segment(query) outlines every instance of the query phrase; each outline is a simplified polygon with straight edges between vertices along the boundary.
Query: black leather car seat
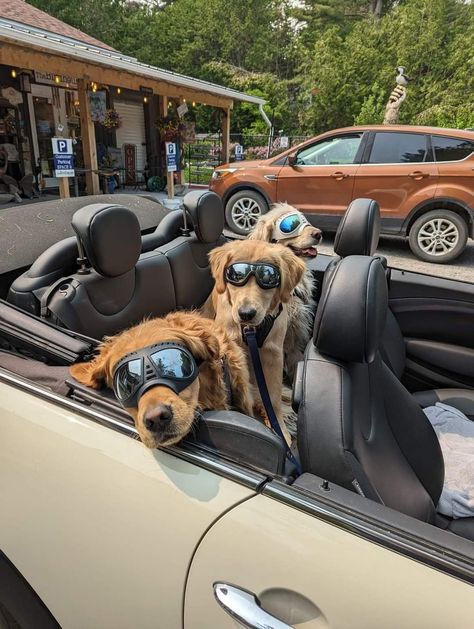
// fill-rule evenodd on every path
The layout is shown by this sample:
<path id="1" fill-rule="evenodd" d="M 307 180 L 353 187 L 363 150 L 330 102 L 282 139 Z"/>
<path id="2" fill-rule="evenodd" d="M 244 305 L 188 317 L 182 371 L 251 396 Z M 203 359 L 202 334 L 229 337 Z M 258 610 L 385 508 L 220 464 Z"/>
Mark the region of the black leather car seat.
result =
<path id="1" fill-rule="evenodd" d="M 465 518 L 462 522 L 441 517 L 436 514 L 436 507 L 442 490 L 444 478 L 444 462 L 435 432 L 420 407 L 381 358 L 380 347 L 388 307 L 387 284 L 384 270 L 379 260 L 366 256 L 349 256 L 338 264 L 322 297 L 316 316 L 313 341 L 307 350 L 302 372 L 301 397 L 298 412 L 298 447 L 304 471 L 314 474 L 420 520 L 437 525 L 474 540 L 474 518 Z"/>
<path id="2" fill-rule="evenodd" d="M 67 328 L 97 339 L 113 334 L 139 322 L 146 316 L 159 316 L 175 309 L 176 305 L 171 269 L 165 256 L 155 251 L 141 254 L 141 236 L 139 223 L 135 214 L 127 208 L 102 204 L 92 204 L 79 209 L 72 218 L 72 225 L 77 235 L 79 249 L 83 255 L 83 268 L 53 283 L 41 296 L 41 316 Z"/>
<path id="3" fill-rule="evenodd" d="M 226 242 L 222 233 L 224 226 L 224 213 L 221 199 L 218 195 L 210 191 L 195 190 L 188 193 L 185 197 L 183 202 L 190 220 L 190 226 L 194 231 L 188 236 L 181 236 L 158 248 L 157 251 L 161 252 L 169 262 L 171 269 L 176 298 L 177 307 L 186 309 L 201 306 L 210 294 L 214 284 L 209 265 L 208 254 L 212 249 Z"/>
<path id="4" fill-rule="evenodd" d="M 337 230 L 334 243 L 334 250 L 338 257 L 328 266 L 323 284 L 323 291 L 341 258 L 351 255 L 361 255 L 374 256 L 378 245 L 380 232 L 380 212 L 378 203 L 374 200 L 361 198 L 353 201 L 349 206 Z M 397 319 L 389 308 L 387 312 L 387 317 L 380 350 L 383 359 L 397 377 L 401 381 L 406 365 L 406 352 L 405 341 Z M 434 390 L 418 392 L 413 394 L 415 398 L 422 408 L 435 404 L 439 401 L 457 408 L 469 417 L 474 419 L 474 391 L 469 389 L 438 389 Z M 378 256 L 385 267 L 387 261 L 382 256 Z M 389 282 L 389 271 L 386 278 Z"/>

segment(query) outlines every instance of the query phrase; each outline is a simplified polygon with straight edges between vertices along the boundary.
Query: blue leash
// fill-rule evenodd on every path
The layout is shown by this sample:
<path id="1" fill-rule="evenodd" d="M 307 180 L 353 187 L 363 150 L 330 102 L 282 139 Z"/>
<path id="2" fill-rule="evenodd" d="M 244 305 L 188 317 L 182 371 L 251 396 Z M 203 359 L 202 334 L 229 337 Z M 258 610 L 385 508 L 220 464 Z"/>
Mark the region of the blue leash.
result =
<path id="1" fill-rule="evenodd" d="M 274 411 L 268 390 L 260 358 L 255 328 L 250 326 L 246 326 L 243 331 L 244 338 L 248 346 L 257 384 L 263 404 L 273 430 L 282 439 L 286 452 L 286 457 L 295 465 L 296 469 L 297 475 L 301 475 L 302 472 L 300 464 L 291 451 L 287 443 Z"/>

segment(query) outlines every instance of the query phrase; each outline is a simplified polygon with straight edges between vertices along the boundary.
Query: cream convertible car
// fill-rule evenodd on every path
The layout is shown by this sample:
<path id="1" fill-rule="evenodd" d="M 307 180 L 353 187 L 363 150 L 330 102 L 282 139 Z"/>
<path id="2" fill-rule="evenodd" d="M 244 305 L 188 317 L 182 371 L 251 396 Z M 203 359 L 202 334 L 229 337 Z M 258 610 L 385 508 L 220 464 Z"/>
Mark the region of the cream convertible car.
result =
<path id="1" fill-rule="evenodd" d="M 378 207 L 369 200 L 353 201 L 336 239 L 337 259 L 319 255 L 313 268 L 322 289 L 313 339 L 296 374 L 293 404 L 298 413 L 298 445 L 303 473 L 297 478 L 277 437 L 264 426 L 235 412 L 204 412 L 192 436 L 176 448 L 149 451 L 139 442 L 132 422 L 109 393 L 83 388 L 68 375 L 68 365 L 91 356 L 97 340 L 140 320 L 145 314 L 160 315 L 172 309 L 202 304 L 212 286 L 206 253 L 222 241 L 222 206 L 213 192 L 191 193 L 185 200 L 193 230 L 189 236 L 179 235 L 182 213 L 169 213 L 154 233 L 142 235 L 135 214 L 121 206 L 97 205 L 81 208 L 72 219 L 77 237 L 55 243 L 30 266 L 1 277 L 0 330 L 0 628 L 199 629 L 317 627 L 378 629 L 392 627 L 472 627 L 474 612 L 474 518 L 453 520 L 435 512 L 445 476 L 439 444 L 420 407 L 442 399 L 474 417 L 474 285 L 384 268 L 383 261 L 373 256 L 378 240 Z"/>

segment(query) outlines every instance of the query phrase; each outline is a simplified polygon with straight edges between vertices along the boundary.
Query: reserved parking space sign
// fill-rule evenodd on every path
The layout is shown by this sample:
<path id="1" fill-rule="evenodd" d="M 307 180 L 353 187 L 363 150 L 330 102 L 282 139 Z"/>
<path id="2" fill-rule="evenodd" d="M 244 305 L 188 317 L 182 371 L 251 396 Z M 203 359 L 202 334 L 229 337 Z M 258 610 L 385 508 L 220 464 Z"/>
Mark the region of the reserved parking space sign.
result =
<path id="1" fill-rule="evenodd" d="M 74 158 L 72 146 L 72 140 L 68 138 L 52 138 L 52 143 L 54 163 L 55 177 L 71 177 L 75 175 L 74 166 Z"/>

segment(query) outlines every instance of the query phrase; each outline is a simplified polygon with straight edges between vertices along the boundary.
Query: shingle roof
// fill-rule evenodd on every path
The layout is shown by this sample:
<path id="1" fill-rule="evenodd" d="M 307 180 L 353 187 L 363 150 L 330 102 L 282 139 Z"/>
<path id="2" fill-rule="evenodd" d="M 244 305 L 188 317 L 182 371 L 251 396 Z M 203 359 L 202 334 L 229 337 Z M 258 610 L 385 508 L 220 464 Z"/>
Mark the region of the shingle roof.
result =
<path id="1" fill-rule="evenodd" d="M 0 0 L 0 18 L 12 20 L 61 35 L 65 36 L 96 46 L 110 50 L 114 49 L 102 42 L 65 23 L 33 6 L 21 0 Z"/>

